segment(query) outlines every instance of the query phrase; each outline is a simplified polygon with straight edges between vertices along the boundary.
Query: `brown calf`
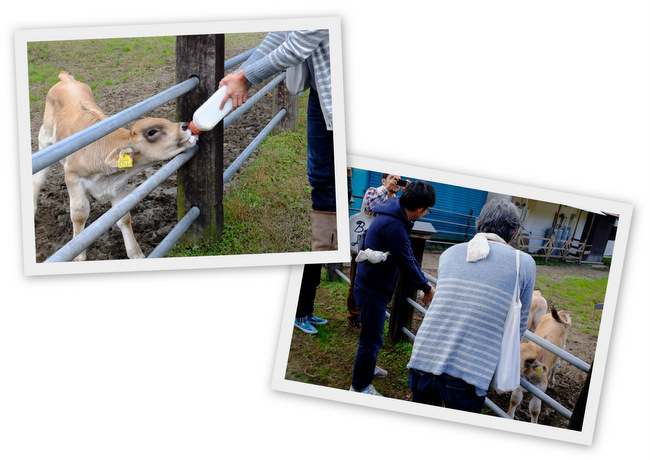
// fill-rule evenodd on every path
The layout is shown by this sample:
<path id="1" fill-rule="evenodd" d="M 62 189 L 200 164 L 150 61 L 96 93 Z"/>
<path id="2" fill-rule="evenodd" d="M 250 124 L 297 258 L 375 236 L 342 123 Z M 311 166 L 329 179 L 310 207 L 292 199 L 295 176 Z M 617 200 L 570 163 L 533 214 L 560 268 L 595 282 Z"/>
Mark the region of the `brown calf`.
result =
<path id="1" fill-rule="evenodd" d="M 520 345 L 521 376 L 542 391 L 553 387 L 555 379 L 555 373 L 559 365 L 560 359 L 557 355 L 532 342 L 525 342 Z M 573 323 L 570 314 L 564 310 L 559 312 L 551 305 L 551 313 L 543 315 L 536 329 L 535 334 L 560 348 L 564 349 L 566 344 L 567 328 Z M 522 401 L 524 389 L 520 386 L 511 393 L 510 406 L 507 415 L 514 417 L 515 410 Z M 540 398 L 532 397 L 529 406 L 532 423 L 537 423 L 541 408 Z"/>
<path id="2" fill-rule="evenodd" d="M 538 325 L 541 318 L 547 311 L 547 301 L 543 298 L 540 290 L 535 290 L 533 293 L 527 327 L 528 331 L 534 332 Z"/>
<path id="3" fill-rule="evenodd" d="M 70 211 L 73 228 L 73 237 L 78 235 L 84 228 L 90 212 L 89 194 L 98 199 L 109 200 L 113 206 L 127 195 L 127 182 L 133 176 L 154 163 L 171 159 L 179 153 L 193 146 L 198 138 L 188 130 L 188 123 L 175 123 L 159 118 L 144 118 L 136 121 L 130 129 L 120 128 L 70 155 L 61 161 L 64 167 L 65 181 L 70 199 Z M 107 118 L 96 103 L 90 88 L 85 84 L 77 81 L 69 73 L 61 72 L 59 76 L 60 82 L 54 85 L 47 94 L 43 123 L 39 133 L 39 150 Z M 130 212 L 116 222 L 123 235 L 128 258 L 145 258 L 132 232 Z M 36 211 L 38 195 L 50 169 L 48 167 L 33 175 L 34 212 Z M 85 250 L 74 260 L 86 260 Z"/>

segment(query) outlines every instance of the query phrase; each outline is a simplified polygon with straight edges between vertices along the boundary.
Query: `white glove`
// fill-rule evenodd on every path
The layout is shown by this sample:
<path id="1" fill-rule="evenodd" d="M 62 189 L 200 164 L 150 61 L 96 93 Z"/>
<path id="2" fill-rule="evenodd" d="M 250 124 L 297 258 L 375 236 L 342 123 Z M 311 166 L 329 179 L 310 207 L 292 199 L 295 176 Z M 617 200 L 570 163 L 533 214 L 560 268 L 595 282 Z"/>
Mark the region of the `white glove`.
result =
<path id="1" fill-rule="evenodd" d="M 368 248 L 359 252 L 355 260 L 358 262 L 368 261 L 373 264 L 380 263 L 386 260 L 390 254 L 390 252 L 386 252 L 376 251 Z"/>

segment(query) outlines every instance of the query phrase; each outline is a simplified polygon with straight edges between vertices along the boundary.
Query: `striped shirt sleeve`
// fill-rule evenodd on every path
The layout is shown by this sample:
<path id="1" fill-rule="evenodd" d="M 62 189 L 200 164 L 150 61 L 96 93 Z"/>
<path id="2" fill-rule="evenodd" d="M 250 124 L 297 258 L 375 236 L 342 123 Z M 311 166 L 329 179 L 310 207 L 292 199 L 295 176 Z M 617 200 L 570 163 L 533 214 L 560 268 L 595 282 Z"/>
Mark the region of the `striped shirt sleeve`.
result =
<path id="1" fill-rule="evenodd" d="M 252 84 L 258 84 L 267 78 L 282 71 L 299 64 L 307 59 L 313 53 L 323 40 L 328 38 L 328 30 L 301 30 L 288 33 L 282 32 L 270 32 L 255 52 L 243 66 L 246 77 Z"/>

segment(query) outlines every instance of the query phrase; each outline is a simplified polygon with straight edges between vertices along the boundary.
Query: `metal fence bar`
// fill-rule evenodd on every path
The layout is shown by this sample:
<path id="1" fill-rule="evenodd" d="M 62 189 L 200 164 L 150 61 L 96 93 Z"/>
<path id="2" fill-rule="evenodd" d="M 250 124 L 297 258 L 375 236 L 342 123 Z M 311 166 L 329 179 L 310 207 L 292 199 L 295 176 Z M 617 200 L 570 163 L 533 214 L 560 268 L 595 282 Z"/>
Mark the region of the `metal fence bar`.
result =
<path id="1" fill-rule="evenodd" d="M 555 410 L 561 415 L 567 419 L 571 419 L 572 412 L 567 409 L 556 401 L 526 380 L 522 378 L 520 381 L 520 385 L 525 389 L 538 398 L 550 406 Z"/>
<path id="2" fill-rule="evenodd" d="M 586 363 L 558 347 L 531 333 L 526 330 L 525 337 L 556 354 L 562 359 L 587 372 L 590 366 Z M 521 377 L 520 385 L 525 389 L 555 410 L 562 416 L 569 419 L 571 418 L 572 412 L 533 385 Z M 486 396 L 485 405 L 498 416 L 504 418 L 513 419 Z M 425 315 L 427 310 L 412 299 L 408 298 L 406 302 Z M 413 343 L 415 336 L 407 327 L 402 327 L 402 331 Z M 336 269 L 335 272 L 345 281 L 350 285 L 350 280 L 340 270 Z M 437 280 L 429 274 L 425 273 L 425 277 L 433 283 L 437 283 Z"/>
<path id="3" fill-rule="evenodd" d="M 261 89 L 252 96 L 240 107 L 229 114 L 223 121 L 224 125 L 223 128 L 226 129 L 239 118 L 257 102 L 286 78 L 286 72 L 282 72 Z"/>
<path id="4" fill-rule="evenodd" d="M 196 219 L 200 215 L 200 211 L 197 206 L 193 206 L 177 224 L 172 230 L 155 248 L 148 257 L 150 259 L 164 257 L 178 240 Z"/>
<path id="5" fill-rule="evenodd" d="M 486 406 L 498 416 L 504 418 L 512 419 L 509 415 L 493 402 L 493 401 L 486 397 L 484 402 L 485 406 Z"/>
<path id="6" fill-rule="evenodd" d="M 527 330 L 526 330 L 524 337 L 544 348 L 581 370 L 585 372 L 589 372 L 590 365 L 571 354 Z"/>
<path id="7" fill-rule="evenodd" d="M 226 170 L 223 175 L 223 182 L 226 183 L 235 173 L 252 153 L 261 143 L 264 139 L 286 114 L 288 112 L 283 107 L 267 125 Z"/>
<path id="8" fill-rule="evenodd" d="M 520 385 L 558 412 L 559 414 L 568 419 L 571 417 L 571 412 L 556 401 L 523 378 L 520 378 Z M 494 403 L 489 398 L 485 398 L 485 405 L 493 411 L 498 416 L 506 418 L 511 418 Z M 415 339 L 415 335 L 406 327 L 402 327 L 402 331 L 413 343 Z M 411 298 L 406 301 L 421 311 L 425 310 L 414 301 Z"/>
<path id="9" fill-rule="evenodd" d="M 348 285 L 351 284 L 351 280 L 337 268 L 333 271 L 340 276 Z"/>
<path id="10" fill-rule="evenodd" d="M 199 85 L 200 80 L 196 75 L 191 78 L 120 112 L 86 129 L 72 135 L 32 155 L 32 173 L 36 173 L 130 122 L 192 90 Z M 86 249 L 103 233 L 113 225 L 147 195 L 194 155 L 199 150 L 197 146 L 178 155 L 98 219 L 44 262 L 59 262 L 71 260 Z M 200 214 L 199 208 L 194 206 L 151 253 L 149 258 L 159 258 L 165 255 Z M 286 110 L 282 108 L 267 126 L 240 155 L 224 174 L 224 182 L 228 180 L 286 114 Z M 251 107 L 287 77 L 284 71 L 254 95 L 237 111 L 224 120 L 224 129 L 238 119 Z M 257 48 L 253 48 L 224 62 L 224 70 L 230 69 L 249 58 Z"/>
<path id="11" fill-rule="evenodd" d="M 124 110 L 60 141 L 37 152 L 32 155 L 32 173 L 35 173 L 53 164 L 74 152 L 97 140 L 111 132 L 144 115 L 156 108 L 190 91 L 198 85 L 200 81 L 198 77 L 192 77 L 154 96 Z"/>
<path id="12" fill-rule="evenodd" d="M 405 327 L 402 327 L 402 332 L 412 341 L 416 340 L 415 339 L 415 335 L 409 330 Z"/>
<path id="13" fill-rule="evenodd" d="M 179 154 L 164 165 L 153 175 L 145 181 L 116 205 L 101 216 L 87 228 L 60 249 L 44 262 L 61 262 L 70 261 L 88 247 L 100 236 L 105 232 L 144 198 L 148 194 L 165 180 L 198 152 L 198 145 L 195 146 Z"/>
<path id="14" fill-rule="evenodd" d="M 423 272 L 426 279 L 434 284 L 437 284 L 437 279 L 431 275 L 425 272 Z"/>
<path id="15" fill-rule="evenodd" d="M 248 59 L 258 47 L 256 47 L 247 51 L 225 61 L 224 64 L 224 71 L 228 70 L 241 63 Z"/>
<path id="16" fill-rule="evenodd" d="M 431 221 L 436 223 L 450 225 L 466 228 L 467 227 L 467 223 L 460 223 L 448 221 L 440 220 L 441 219 L 429 218 L 431 219 L 427 219 L 427 221 Z"/>
<path id="17" fill-rule="evenodd" d="M 414 300 L 410 298 L 407 298 L 406 301 L 414 308 L 420 312 L 424 315 L 428 311 L 424 307 L 419 304 Z"/>

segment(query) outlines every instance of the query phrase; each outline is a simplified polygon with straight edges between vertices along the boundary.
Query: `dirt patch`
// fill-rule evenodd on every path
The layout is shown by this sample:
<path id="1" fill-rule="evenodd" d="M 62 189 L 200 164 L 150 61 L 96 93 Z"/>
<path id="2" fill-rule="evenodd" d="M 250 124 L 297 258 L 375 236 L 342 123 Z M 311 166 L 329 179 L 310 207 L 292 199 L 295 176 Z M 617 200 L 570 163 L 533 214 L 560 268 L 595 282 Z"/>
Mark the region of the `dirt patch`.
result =
<path id="1" fill-rule="evenodd" d="M 347 309 L 345 305 L 345 293 L 341 294 L 335 289 L 331 289 L 321 283 L 316 297 L 315 314 L 328 319 L 328 327 L 319 328 L 319 335 L 311 336 L 294 329 L 285 377 L 292 380 L 346 390 L 349 388 L 358 338 L 347 325 Z M 392 343 L 386 337 L 378 358 L 378 364 L 390 371 L 387 378 L 375 383 L 385 397 L 411 401 L 411 393 L 408 387 L 408 372 L 405 362 L 397 362 L 391 354 Z M 562 360 L 556 374 L 555 387 L 545 391 L 548 395 L 570 411 L 573 411 L 588 374 Z M 559 283 L 568 278 L 607 278 L 608 272 L 607 268 L 584 265 L 537 265 L 538 280 L 550 280 L 550 285 Z M 570 353 L 589 364 L 593 361 L 597 339 L 593 334 L 583 332 L 580 326 L 585 324 L 578 314 L 573 314 L 573 325 L 569 328 L 566 349 Z M 547 404 L 542 403 L 538 424 L 567 429 L 569 421 L 550 408 Z M 424 271 L 436 278 L 440 253 L 427 250 L 424 255 L 422 265 Z M 532 395 L 526 393 L 515 414 L 515 419 L 521 423 L 531 423 L 528 405 Z M 487 396 L 505 412 L 509 407 L 510 393 L 500 395 L 490 390 Z M 415 310 L 411 331 L 416 332 L 423 316 Z M 552 294 L 546 296 L 548 303 L 557 306 L 561 300 Z M 349 264 L 343 264 L 341 271 L 349 277 Z M 489 416 L 497 416 L 489 410 Z M 388 311 L 392 310 L 389 302 Z"/>
<path id="2" fill-rule="evenodd" d="M 309 336 L 294 328 L 286 374 L 287 379 L 346 390 L 349 388 L 358 337 L 347 325 L 345 301 L 345 294 L 340 294 L 337 289 L 331 289 L 321 283 L 316 297 L 315 313 L 328 319 L 328 328 L 319 328 L 319 335 Z M 389 370 L 389 376 L 377 383 L 379 391 L 386 397 L 411 401 L 411 393 L 407 383 L 408 375 L 405 362 L 398 362 L 391 354 L 392 343 L 386 338 L 378 359 L 379 365 Z M 574 410 L 577 400 L 588 374 L 562 360 L 556 374 L 555 387 L 547 390 L 547 394 L 570 411 Z M 550 285 L 560 283 L 568 278 L 607 278 L 608 269 L 582 265 L 565 265 L 537 265 L 538 280 L 549 280 Z M 569 328 L 566 349 L 570 353 L 589 364 L 593 361 L 597 339 L 593 334 L 582 332 L 581 327 L 585 321 L 577 313 L 573 315 L 573 325 Z M 567 428 L 570 422 L 543 402 L 538 424 L 562 428 Z M 436 278 L 440 253 L 427 250 L 424 255 L 422 266 L 424 271 Z M 515 414 L 515 419 L 521 423 L 531 423 L 528 405 L 532 395 L 526 393 Z M 489 390 L 488 397 L 505 412 L 509 409 L 510 393 L 498 394 Z M 423 316 L 415 310 L 411 331 L 416 332 Z M 561 300 L 556 293 L 545 296 L 549 304 L 557 306 Z M 341 271 L 349 277 L 349 264 L 343 264 Z M 490 411 L 488 415 L 497 416 Z M 392 310 L 389 302 L 388 311 Z"/>
<path id="3" fill-rule="evenodd" d="M 34 221 L 36 238 L 35 242 L 36 262 L 43 262 L 72 238 L 72 227 L 69 215 L 69 200 L 63 177 L 63 167 L 57 162 L 52 168 L 49 177 L 40 194 Z M 176 199 L 176 175 L 174 174 L 131 210 L 134 233 L 146 257 L 161 242 L 177 222 Z M 106 115 L 113 115 L 176 84 L 175 65 L 166 65 L 151 72 L 145 77 L 114 85 L 104 89 L 98 103 Z M 224 132 L 224 170 L 229 166 L 272 118 L 270 96 L 266 96 Z M 88 260 L 104 260 L 123 259 L 127 257 L 120 231 L 115 225 L 87 249 Z M 149 116 L 176 120 L 176 102 L 170 102 L 150 112 Z M 38 151 L 38 134 L 42 121 L 42 113 L 32 114 L 31 126 L 32 152 Z M 87 226 L 110 208 L 110 204 L 96 201 L 91 198 L 91 211 Z M 131 181 L 128 189 L 132 190 L 153 174 L 160 166 L 142 172 Z M 248 47 L 231 46 L 226 50 L 227 59 L 246 51 Z M 264 83 L 251 88 L 250 96 L 263 86 Z M 243 168 L 256 157 L 254 153 L 244 164 Z"/>

